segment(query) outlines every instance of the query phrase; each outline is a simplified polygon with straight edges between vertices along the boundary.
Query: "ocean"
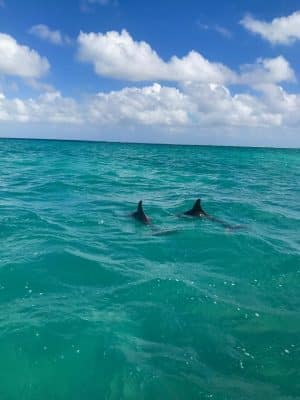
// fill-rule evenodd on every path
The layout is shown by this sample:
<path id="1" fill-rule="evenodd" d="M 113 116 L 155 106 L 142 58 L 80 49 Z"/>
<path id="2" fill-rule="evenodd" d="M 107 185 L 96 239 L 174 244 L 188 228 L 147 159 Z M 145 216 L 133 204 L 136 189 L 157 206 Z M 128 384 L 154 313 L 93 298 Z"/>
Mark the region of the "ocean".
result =
<path id="1" fill-rule="evenodd" d="M 183 146 L 21 140 L 0 140 L 0 400 L 132 400 L 136 399 L 293 400 L 300 399 L 300 291 L 300 150 L 278 149 Z M 242 229 L 232 230 L 207 219 L 181 218 L 178 214 L 190 208 L 199 196 L 205 211 L 231 225 L 238 225 Z M 152 218 L 153 228 L 170 234 L 153 235 L 154 230 L 134 220 L 128 215 L 134 211 L 139 200 L 143 200 L 145 212 Z"/>

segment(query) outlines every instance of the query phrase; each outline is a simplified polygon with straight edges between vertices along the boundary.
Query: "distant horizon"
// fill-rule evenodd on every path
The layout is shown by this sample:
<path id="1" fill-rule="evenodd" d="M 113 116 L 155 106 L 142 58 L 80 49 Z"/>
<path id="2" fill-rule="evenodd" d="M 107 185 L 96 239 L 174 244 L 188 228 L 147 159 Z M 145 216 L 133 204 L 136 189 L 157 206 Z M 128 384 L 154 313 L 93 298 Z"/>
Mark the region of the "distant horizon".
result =
<path id="1" fill-rule="evenodd" d="M 68 142 L 89 143 L 94 143 L 117 144 L 123 144 L 146 145 L 151 145 L 174 146 L 201 147 L 210 147 L 233 148 L 245 148 L 262 149 L 295 150 L 300 150 L 300 147 L 279 147 L 271 146 L 239 145 L 205 144 L 176 143 L 158 142 L 147 142 L 125 141 L 112 140 L 90 139 L 75 139 L 61 138 L 23 137 L 0 137 L 0 141 L 3 140 L 36 141 Z"/>

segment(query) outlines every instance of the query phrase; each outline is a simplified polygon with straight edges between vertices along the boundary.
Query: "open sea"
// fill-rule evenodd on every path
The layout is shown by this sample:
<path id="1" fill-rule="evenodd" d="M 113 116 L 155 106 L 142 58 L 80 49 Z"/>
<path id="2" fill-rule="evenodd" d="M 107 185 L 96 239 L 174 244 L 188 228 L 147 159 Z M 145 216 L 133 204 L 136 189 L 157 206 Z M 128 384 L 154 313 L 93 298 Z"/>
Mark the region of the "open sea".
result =
<path id="1" fill-rule="evenodd" d="M 0 400 L 202 400 L 297 400 L 300 396 L 300 150 L 182 146 L 18 140 L 0 140 Z M 232 225 L 241 225 L 241 229 L 230 230 L 215 222 L 203 219 L 180 218 L 177 214 L 190 208 L 199 196 L 207 213 Z M 156 236 L 150 226 L 141 225 L 129 216 L 141 198 L 146 212 L 152 219 L 154 229 L 170 231 Z"/>

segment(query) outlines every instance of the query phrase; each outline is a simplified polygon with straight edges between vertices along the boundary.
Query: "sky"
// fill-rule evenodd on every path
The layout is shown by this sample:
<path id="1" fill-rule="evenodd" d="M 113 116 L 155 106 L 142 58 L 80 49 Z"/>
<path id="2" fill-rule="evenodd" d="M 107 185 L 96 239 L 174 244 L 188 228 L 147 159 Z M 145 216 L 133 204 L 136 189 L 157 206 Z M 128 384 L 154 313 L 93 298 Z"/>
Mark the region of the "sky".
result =
<path id="1" fill-rule="evenodd" d="M 259 0 L 83 0 L 0 0 L 0 137 L 95 140 L 137 142 L 282 147 L 300 147 L 300 0 L 263 1 Z"/>

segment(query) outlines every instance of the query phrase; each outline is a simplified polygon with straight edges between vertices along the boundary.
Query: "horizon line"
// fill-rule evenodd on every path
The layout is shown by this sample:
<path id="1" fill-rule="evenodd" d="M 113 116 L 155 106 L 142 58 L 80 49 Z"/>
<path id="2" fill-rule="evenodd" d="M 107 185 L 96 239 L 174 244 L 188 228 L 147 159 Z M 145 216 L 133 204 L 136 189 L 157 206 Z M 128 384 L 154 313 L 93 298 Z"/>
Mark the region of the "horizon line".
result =
<path id="1" fill-rule="evenodd" d="M 46 141 L 70 142 L 87 143 L 95 143 L 118 144 L 146 145 L 178 146 L 197 147 L 209 147 L 242 148 L 265 149 L 292 150 L 300 150 L 300 147 L 282 147 L 258 145 L 243 145 L 209 144 L 193 144 L 185 143 L 149 142 L 125 141 L 111 140 L 89 139 L 81 139 L 55 138 L 45 138 L 23 137 L 1 137 L 0 135 L 0 140 L 15 140 Z"/>

